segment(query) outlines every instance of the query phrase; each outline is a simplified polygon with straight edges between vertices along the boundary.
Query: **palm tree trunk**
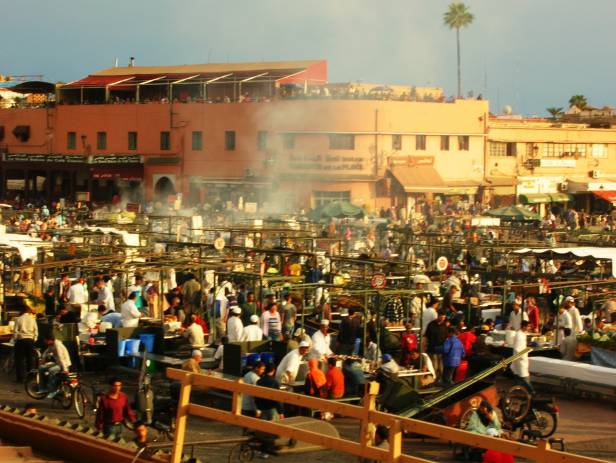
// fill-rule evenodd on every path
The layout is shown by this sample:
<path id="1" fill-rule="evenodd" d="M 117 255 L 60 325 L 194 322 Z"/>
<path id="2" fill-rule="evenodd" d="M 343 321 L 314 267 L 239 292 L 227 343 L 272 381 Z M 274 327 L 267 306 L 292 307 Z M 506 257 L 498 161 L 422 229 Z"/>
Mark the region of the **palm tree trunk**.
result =
<path id="1" fill-rule="evenodd" d="M 456 28 L 457 53 L 457 94 L 458 98 L 462 98 L 461 70 L 460 44 L 459 29 L 460 28 Z"/>

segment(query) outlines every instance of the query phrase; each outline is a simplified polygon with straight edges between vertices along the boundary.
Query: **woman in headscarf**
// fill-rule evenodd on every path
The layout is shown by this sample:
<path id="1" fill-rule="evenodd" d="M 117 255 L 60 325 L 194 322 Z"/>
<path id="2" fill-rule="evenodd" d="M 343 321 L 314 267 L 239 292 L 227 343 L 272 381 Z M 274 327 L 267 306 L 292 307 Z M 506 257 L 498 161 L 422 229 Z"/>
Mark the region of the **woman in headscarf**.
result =
<path id="1" fill-rule="evenodd" d="M 489 436 L 494 437 L 500 436 L 502 430 L 500 422 L 496 413 L 490 403 L 485 400 L 482 400 L 479 407 L 471 415 L 465 429 L 467 431 Z"/>
<path id="2" fill-rule="evenodd" d="M 327 397 L 326 378 L 325 374 L 320 370 L 318 361 L 315 357 L 309 360 L 308 365 L 309 370 L 306 376 L 304 388 L 305 394 L 311 396 L 325 398 Z"/>

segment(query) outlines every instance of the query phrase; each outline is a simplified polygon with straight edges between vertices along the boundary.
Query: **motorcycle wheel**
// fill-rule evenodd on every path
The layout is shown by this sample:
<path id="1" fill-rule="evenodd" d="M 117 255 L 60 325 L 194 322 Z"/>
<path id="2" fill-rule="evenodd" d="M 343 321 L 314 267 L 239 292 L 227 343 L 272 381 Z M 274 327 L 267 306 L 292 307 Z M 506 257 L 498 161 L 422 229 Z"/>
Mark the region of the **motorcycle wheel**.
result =
<path id="1" fill-rule="evenodd" d="M 534 410 L 535 419 L 527 423 L 527 427 L 531 430 L 539 433 L 541 438 L 546 438 L 552 436 L 556 432 L 557 424 L 557 416 L 553 414 L 546 411 L 538 410 Z"/>
<path id="2" fill-rule="evenodd" d="M 63 409 L 70 409 L 73 404 L 73 389 L 67 384 L 62 384 L 60 387 L 60 391 L 56 397 L 58 398 L 60 404 Z"/>
<path id="3" fill-rule="evenodd" d="M 251 445 L 245 443 L 241 443 L 233 447 L 230 452 L 228 462 L 231 463 L 238 463 L 236 462 L 245 463 L 254 460 L 255 452 Z"/>
<path id="4" fill-rule="evenodd" d="M 46 397 L 47 393 L 39 391 L 40 386 L 40 382 L 39 373 L 37 369 L 36 371 L 32 371 L 27 374 L 26 379 L 24 384 L 26 393 L 32 398 L 37 400 L 41 400 Z"/>
<path id="5" fill-rule="evenodd" d="M 86 399 L 85 395 L 81 387 L 78 387 L 74 390 L 72 400 L 74 409 L 76 413 L 79 418 L 84 418 L 85 415 Z"/>
<path id="6" fill-rule="evenodd" d="M 501 407 L 504 417 L 515 423 L 519 423 L 526 417 L 530 410 L 532 399 L 531 395 L 525 387 L 521 386 L 512 386 L 507 392 L 501 403 Z"/>

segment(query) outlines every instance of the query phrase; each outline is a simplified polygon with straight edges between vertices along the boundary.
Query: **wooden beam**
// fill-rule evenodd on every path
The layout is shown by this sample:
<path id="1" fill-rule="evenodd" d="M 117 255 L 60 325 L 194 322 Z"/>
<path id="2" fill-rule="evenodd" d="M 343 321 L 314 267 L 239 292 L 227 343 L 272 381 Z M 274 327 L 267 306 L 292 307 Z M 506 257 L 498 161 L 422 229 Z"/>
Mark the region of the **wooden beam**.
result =
<path id="1" fill-rule="evenodd" d="M 189 373 L 183 380 L 180 391 L 180 395 L 178 403 L 175 434 L 170 463 L 180 463 L 182 458 L 186 427 L 190 406 L 190 395 L 192 387 L 191 380 L 193 376 Z"/>

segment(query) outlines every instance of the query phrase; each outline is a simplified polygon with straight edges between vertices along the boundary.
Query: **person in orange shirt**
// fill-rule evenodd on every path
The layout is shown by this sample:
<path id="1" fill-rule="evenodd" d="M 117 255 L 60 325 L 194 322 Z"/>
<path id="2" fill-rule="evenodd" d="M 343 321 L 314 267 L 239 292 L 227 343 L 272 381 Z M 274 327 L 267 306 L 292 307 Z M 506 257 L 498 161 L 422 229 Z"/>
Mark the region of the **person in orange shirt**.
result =
<path id="1" fill-rule="evenodd" d="M 329 357 L 327 361 L 328 363 L 328 370 L 326 376 L 326 383 L 328 394 L 329 399 L 339 399 L 343 397 L 345 392 L 344 376 L 341 370 L 337 366 L 337 361 L 335 357 Z"/>

